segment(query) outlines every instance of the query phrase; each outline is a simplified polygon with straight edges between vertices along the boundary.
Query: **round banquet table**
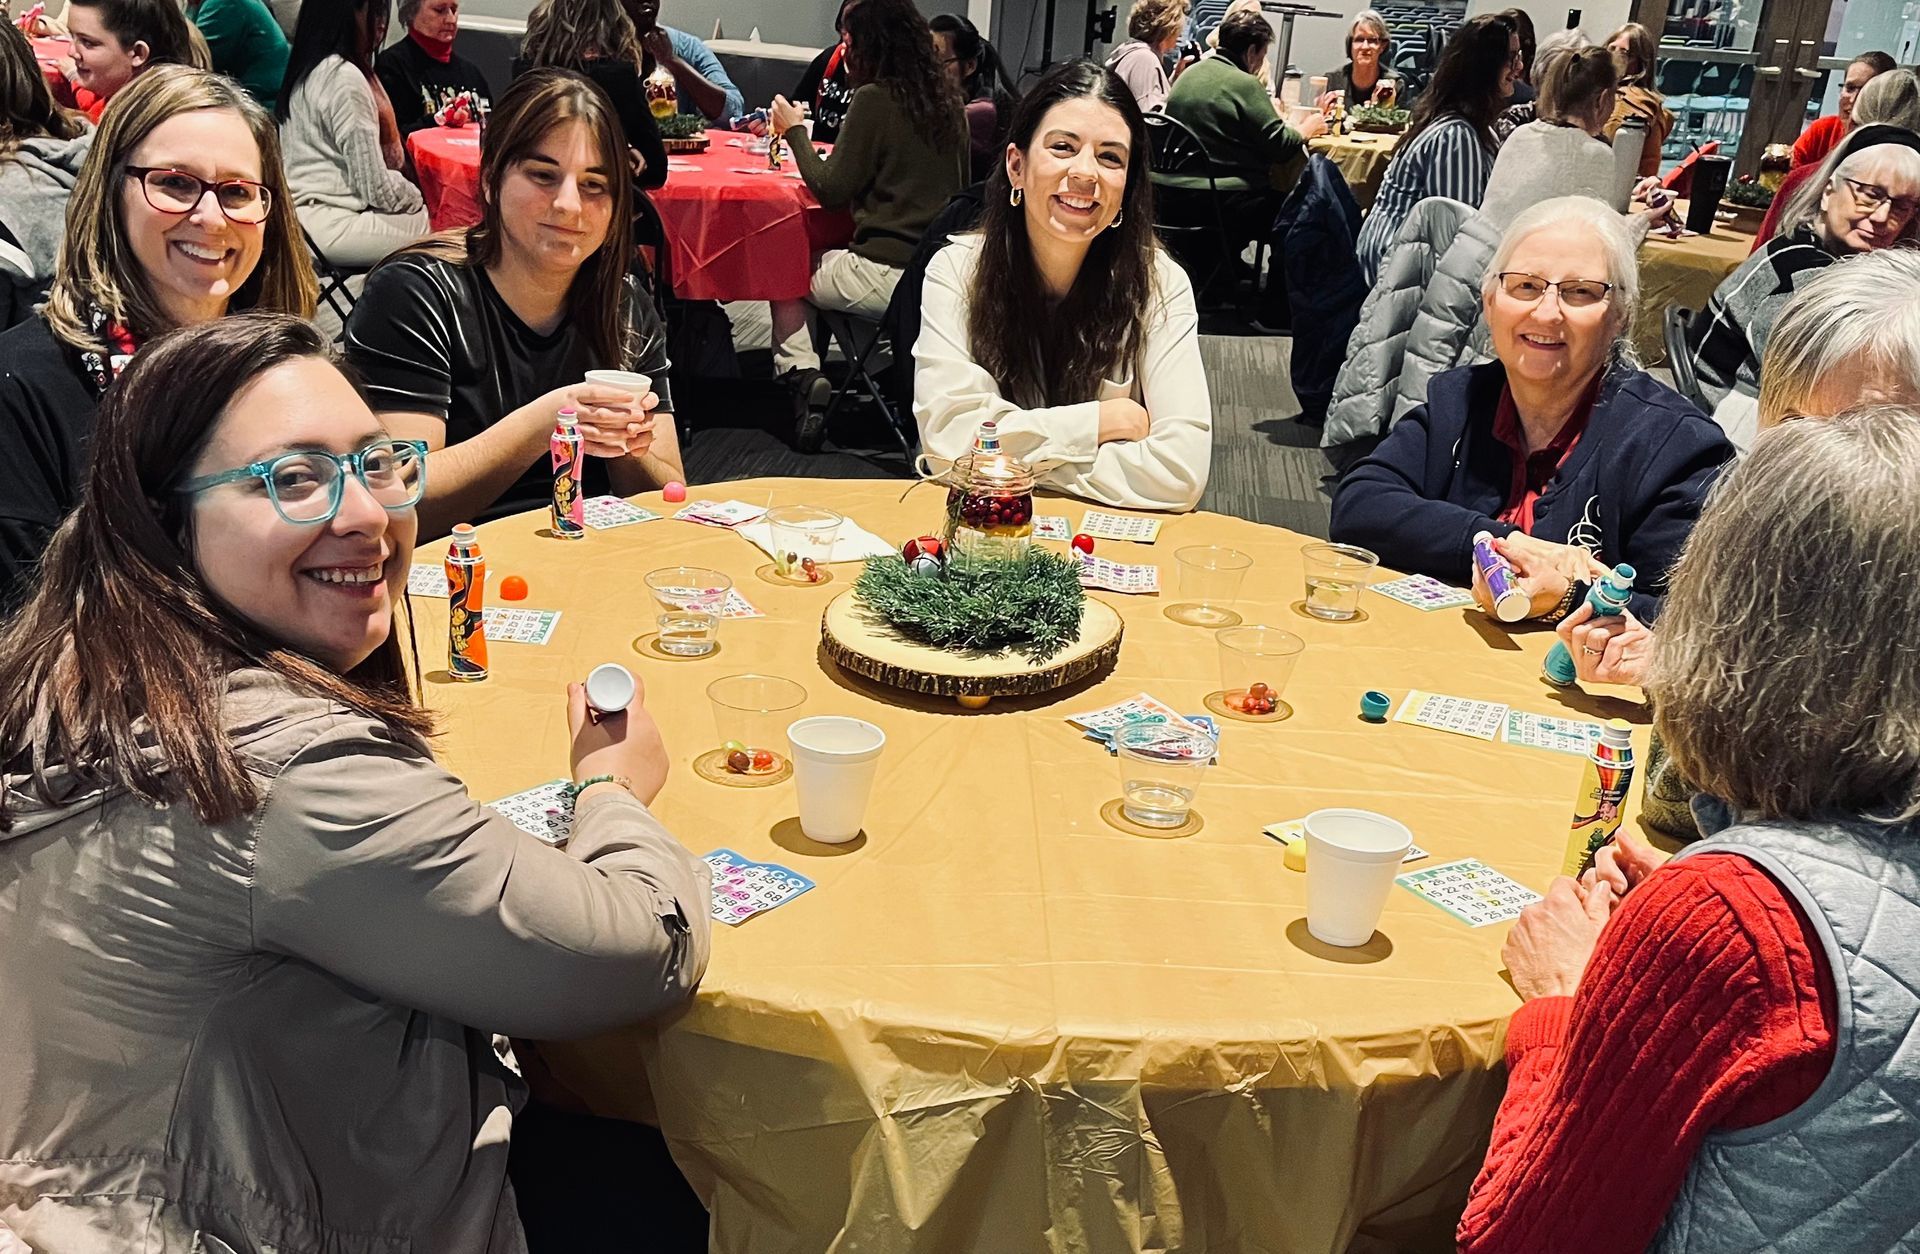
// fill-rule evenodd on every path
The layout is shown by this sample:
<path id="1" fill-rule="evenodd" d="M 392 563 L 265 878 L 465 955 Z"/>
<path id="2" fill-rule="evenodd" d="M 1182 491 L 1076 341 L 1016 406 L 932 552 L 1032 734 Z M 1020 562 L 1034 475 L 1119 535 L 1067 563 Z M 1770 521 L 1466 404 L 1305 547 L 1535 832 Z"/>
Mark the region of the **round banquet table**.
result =
<path id="1" fill-rule="evenodd" d="M 1301 535 L 1213 514 L 1168 517 L 1155 546 L 1101 541 L 1106 557 L 1157 564 L 1171 587 L 1177 547 L 1222 542 L 1255 557 L 1238 612 L 1304 636 L 1308 646 L 1283 694 L 1296 712 L 1278 724 L 1223 723 L 1221 754 L 1195 798 L 1205 826 L 1185 840 L 1123 835 L 1098 816 L 1120 784 L 1116 762 L 1064 718 L 1146 691 L 1193 712 L 1219 683 L 1214 640 L 1162 616 L 1172 597 L 1101 595 L 1125 618 L 1117 669 L 1046 697 L 996 700 L 983 712 L 875 686 L 826 662 L 819 641 L 821 611 L 859 572 L 841 564 L 825 586 L 773 586 L 754 575 L 766 558 L 742 536 L 667 518 L 558 543 L 534 513 L 479 528 L 491 572 L 529 578 L 527 607 L 564 611 L 547 647 L 495 643 L 487 682 L 446 683 L 440 603 L 415 598 L 429 703 L 443 715 L 442 758 L 485 801 L 552 780 L 567 762 L 563 684 L 612 659 L 640 675 L 674 763 L 654 810 L 695 854 L 723 847 L 798 870 L 818 887 L 734 929 L 715 922 L 712 963 L 692 1006 L 666 1023 L 536 1049 L 546 1090 L 606 1115 L 657 1123 L 712 1216 L 715 1251 L 1075 1251 L 1446 1250 L 1501 1095 L 1502 1026 L 1519 1001 L 1500 975 L 1505 924 L 1474 930 L 1396 887 L 1374 940 L 1359 950 L 1321 946 L 1304 929 L 1305 882 L 1260 827 L 1328 805 L 1371 806 L 1406 821 L 1434 864 L 1474 856 L 1543 891 L 1559 865 L 1581 759 L 1357 717 L 1361 691 L 1424 688 L 1550 714 L 1636 713 L 1625 689 L 1562 699 L 1538 677 L 1549 631 L 1510 633 L 1463 609 L 1424 613 L 1369 592 L 1360 621 L 1325 623 L 1302 613 Z M 717 739 L 704 687 L 717 676 L 770 671 L 805 684 L 804 714 L 859 715 L 889 737 L 862 836 L 849 846 L 819 846 L 799 834 L 792 782 L 751 790 L 705 782 L 690 767 Z M 636 650 L 656 612 L 641 582 L 647 570 L 682 562 L 724 569 L 766 617 L 723 621 L 716 655 L 673 662 Z M 936 490 L 885 482 L 775 479 L 720 484 L 695 496 L 833 506 L 889 540 L 933 530 L 945 504 Z M 1083 503 L 1044 499 L 1037 509 L 1080 521 Z M 635 501 L 669 514 L 656 493 Z"/>
<path id="2" fill-rule="evenodd" d="M 712 129 L 709 149 L 697 154 L 670 154 L 667 184 L 647 193 L 663 220 L 670 245 L 673 286 L 680 298 L 707 300 L 780 300 L 805 298 L 809 291 L 813 255 L 850 242 L 854 227 L 848 213 L 823 209 L 788 160 L 782 171 L 767 170 L 765 158 L 745 151 L 743 135 Z M 470 225 L 480 220 L 478 131 L 472 128 L 427 128 L 409 138 L 424 199 L 435 231 Z"/>
<path id="3" fill-rule="evenodd" d="M 1341 171 L 1362 210 L 1370 208 L 1378 192 L 1391 156 L 1400 139 L 1399 135 L 1378 133 L 1351 133 L 1339 136 L 1321 136 L 1309 141 L 1309 151 L 1327 156 Z"/>
<path id="4" fill-rule="evenodd" d="M 1643 364 L 1650 367 L 1666 362 L 1664 339 L 1664 315 L 1669 306 L 1682 306 L 1696 312 L 1702 310 L 1720 283 L 1750 256 L 1756 233 L 1718 222 L 1708 234 L 1671 239 L 1658 232 L 1650 233 L 1640 249 L 1640 292 L 1634 320 L 1633 342 Z M 1674 209 L 1678 219 L 1684 221 L 1687 203 L 1681 200 Z"/>

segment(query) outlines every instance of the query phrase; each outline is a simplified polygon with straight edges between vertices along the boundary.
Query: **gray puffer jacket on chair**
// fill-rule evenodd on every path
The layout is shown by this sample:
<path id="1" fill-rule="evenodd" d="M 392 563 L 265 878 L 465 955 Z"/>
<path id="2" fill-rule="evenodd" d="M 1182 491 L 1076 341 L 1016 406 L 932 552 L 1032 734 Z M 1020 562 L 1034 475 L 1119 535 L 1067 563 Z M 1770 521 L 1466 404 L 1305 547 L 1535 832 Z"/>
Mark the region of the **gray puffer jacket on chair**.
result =
<path id="1" fill-rule="evenodd" d="M 1400 376 L 1410 348 L 1434 360 L 1446 351 L 1440 344 L 1418 348 L 1411 342 L 1416 334 L 1428 334 L 1433 328 L 1422 326 L 1419 317 L 1445 256 L 1466 222 L 1476 214 L 1472 205 L 1436 196 L 1417 203 L 1397 236 L 1361 309 L 1360 320 L 1348 342 L 1347 358 L 1338 375 L 1322 438 L 1322 446 L 1331 449 L 1360 442 L 1364 453 L 1409 409 L 1424 400 L 1424 377 L 1420 396 L 1406 401 L 1399 394 Z"/>

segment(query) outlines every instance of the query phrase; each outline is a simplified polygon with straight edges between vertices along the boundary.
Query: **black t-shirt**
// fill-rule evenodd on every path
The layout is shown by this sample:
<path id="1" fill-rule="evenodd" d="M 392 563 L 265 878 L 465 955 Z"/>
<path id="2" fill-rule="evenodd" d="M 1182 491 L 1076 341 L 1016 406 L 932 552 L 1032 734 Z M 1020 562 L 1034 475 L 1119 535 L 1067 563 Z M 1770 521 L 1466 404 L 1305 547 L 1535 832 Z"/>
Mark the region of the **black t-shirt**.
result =
<path id="1" fill-rule="evenodd" d="M 795 90 L 793 102 L 810 104 L 814 123 L 812 138 L 821 143 L 835 143 L 850 104 L 853 91 L 845 55 L 837 44 L 820 52 L 808 66 Z"/>
<path id="2" fill-rule="evenodd" d="M 614 108 L 628 146 L 638 151 L 643 159 L 644 169 L 634 184 L 645 191 L 663 186 L 668 176 L 667 155 L 655 120 L 646 102 L 643 85 L 636 64 L 613 58 L 594 58 L 579 64 L 565 67 L 589 78 L 606 93 Z M 534 68 L 523 56 L 512 61 L 512 73 L 516 80 Z"/>
<path id="3" fill-rule="evenodd" d="M 24 596 L 25 586 L 57 527 L 78 503 L 88 467 L 98 401 L 75 352 L 55 339 L 45 319 L 37 314 L 0 335 L 0 445 L 8 451 L 0 460 L 0 612 L 10 609 Z"/>
<path id="4" fill-rule="evenodd" d="M 583 331 L 569 321 L 545 336 L 530 329 L 501 298 L 481 268 L 407 252 L 385 261 L 369 275 L 345 329 L 345 358 L 359 374 L 374 410 L 433 414 L 445 420 L 448 447 L 472 439 L 506 415 L 557 388 L 583 380 L 587 369 L 626 368 L 624 363 L 597 360 Z M 649 375 L 662 415 L 672 412 L 665 333 L 652 302 L 628 280 L 633 348 L 632 369 Z M 476 522 L 539 508 L 551 501 L 552 470 L 543 453 Z M 588 458 L 584 488 L 588 497 L 609 491 L 603 459 Z"/>
<path id="5" fill-rule="evenodd" d="M 404 135 L 436 124 L 432 115 L 463 91 L 473 91 L 480 100 L 490 104 L 490 88 L 482 71 L 472 62 L 455 54 L 444 64 L 428 54 L 409 36 L 381 52 L 376 61 L 376 74 L 391 101 L 399 131 Z"/>

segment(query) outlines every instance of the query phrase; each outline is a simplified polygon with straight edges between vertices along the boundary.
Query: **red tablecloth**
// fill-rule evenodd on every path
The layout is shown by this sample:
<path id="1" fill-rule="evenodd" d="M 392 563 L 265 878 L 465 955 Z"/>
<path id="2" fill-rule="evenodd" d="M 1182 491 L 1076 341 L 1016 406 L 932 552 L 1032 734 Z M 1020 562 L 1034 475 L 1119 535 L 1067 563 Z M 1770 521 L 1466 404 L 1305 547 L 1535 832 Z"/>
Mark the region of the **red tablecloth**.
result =
<path id="1" fill-rule="evenodd" d="M 746 139 L 731 132 L 714 130 L 706 153 L 672 155 L 666 186 L 648 193 L 668 229 L 675 292 L 686 299 L 774 300 L 803 298 L 809 292 L 812 255 L 846 243 L 852 236 L 852 220 L 845 212 L 824 210 L 789 164 L 783 172 L 766 171 L 764 160 L 728 143 Z M 481 215 L 478 182 L 479 153 L 477 131 L 434 128 L 417 132 L 409 138 L 425 202 L 435 230 L 473 224 Z"/>
<path id="2" fill-rule="evenodd" d="M 30 40 L 40 67 L 57 102 L 66 107 L 73 108 L 74 102 L 71 86 L 60 68 L 60 61 L 72 57 L 71 40 L 63 36 L 52 38 L 34 38 Z"/>

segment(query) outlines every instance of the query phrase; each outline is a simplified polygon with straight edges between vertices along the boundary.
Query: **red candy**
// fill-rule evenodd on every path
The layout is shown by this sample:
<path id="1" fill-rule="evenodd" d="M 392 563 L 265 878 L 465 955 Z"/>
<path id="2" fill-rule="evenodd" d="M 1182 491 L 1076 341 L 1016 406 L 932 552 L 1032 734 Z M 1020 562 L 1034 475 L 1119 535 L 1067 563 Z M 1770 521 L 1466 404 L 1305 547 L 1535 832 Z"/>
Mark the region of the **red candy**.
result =
<path id="1" fill-rule="evenodd" d="M 820 582 L 824 577 L 813 557 L 802 558 L 800 565 L 807 579 L 811 582 Z"/>
<path id="2" fill-rule="evenodd" d="M 1093 539 L 1084 533 L 1075 535 L 1071 541 L 1071 548 L 1084 554 L 1091 555 L 1095 547 Z"/>
<path id="3" fill-rule="evenodd" d="M 733 773 L 747 773 L 752 769 L 753 761 L 745 751 L 735 750 L 728 753 L 726 759 L 726 768 Z"/>
<path id="4" fill-rule="evenodd" d="M 762 749 L 753 750 L 751 758 L 751 768 L 755 771 L 766 771 L 771 770 L 774 764 L 774 755 L 770 750 Z"/>
<path id="5" fill-rule="evenodd" d="M 505 577 L 502 581 L 500 587 L 500 596 L 506 600 L 522 600 L 526 598 L 529 592 L 527 581 L 522 577 L 515 575 Z"/>

